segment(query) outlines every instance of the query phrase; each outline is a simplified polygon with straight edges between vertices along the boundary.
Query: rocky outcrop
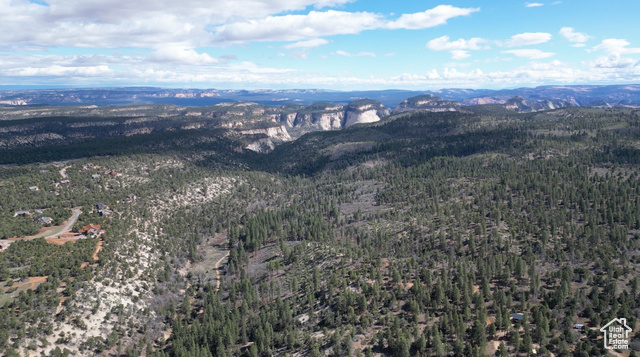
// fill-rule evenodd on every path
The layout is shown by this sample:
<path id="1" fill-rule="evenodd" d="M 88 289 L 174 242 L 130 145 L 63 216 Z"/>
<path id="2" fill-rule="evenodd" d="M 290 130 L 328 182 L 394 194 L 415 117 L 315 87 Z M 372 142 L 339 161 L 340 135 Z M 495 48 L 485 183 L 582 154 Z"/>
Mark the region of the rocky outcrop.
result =
<path id="1" fill-rule="evenodd" d="M 263 139 L 261 139 L 250 144 L 246 147 L 246 149 L 259 153 L 268 153 L 274 150 L 275 149 L 275 145 L 271 139 L 267 138 Z"/>
<path id="2" fill-rule="evenodd" d="M 505 102 L 504 106 L 506 109 L 521 113 L 526 113 L 550 110 L 574 106 L 572 103 L 566 101 L 560 100 L 551 100 L 547 99 L 535 101 L 531 101 L 527 102 L 523 97 L 517 96 L 510 99 Z"/>
<path id="3" fill-rule="evenodd" d="M 448 101 L 433 95 L 430 94 L 426 95 L 422 95 L 413 97 L 406 99 L 393 110 L 393 114 L 395 114 L 412 111 L 446 112 L 449 111 L 459 111 L 461 107 L 460 103 L 455 101 Z"/>
<path id="4" fill-rule="evenodd" d="M 346 118 L 343 126 L 346 128 L 359 123 L 370 123 L 379 121 L 390 114 L 388 109 L 381 103 L 373 100 L 360 100 L 349 103 L 346 109 Z"/>
<path id="5" fill-rule="evenodd" d="M 531 107 L 527 105 L 527 103 L 524 98 L 520 97 L 521 96 L 516 96 L 516 97 L 509 99 L 504 105 L 505 108 L 512 111 L 524 113 L 533 111 Z"/>
<path id="6" fill-rule="evenodd" d="M 461 102 L 461 104 L 467 106 L 476 105 L 497 104 L 503 104 L 507 101 L 492 97 L 475 97 L 477 98 L 472 98 L 466 99 Z"/>
<path id="7" fill-rule="evenodd" d="M 26 100 L 20 99 L 16 99 L 14 100 L 0 100 L 0 105 L 17 106 L 21 106 L 28 105 L 28 103 Z"/>
<path id="8" fill-rule="evenodd" d="M 289 127 L 295 127 L 316 130 L 332 130 L 341 129 L 345 114 L 343 105 L 328 103 L 318 103 L 299 109 L 291 126 Z"/>
<path id="9" fill-rule="evenodd" d="M 280 125 L 280 126 L 242 130 L 237 132 L 243 135 L 261 135 L 259 134 L 265 135 L 270 138 L 285 141 L 293 140 L 292 139 L 284 125 Z"/>
<path id="10" fill-rule="evenodd" d="M 356 124 L 376 122 L 389 115 L 389 111 L 382 103 L 371 100 L 360 100 L 349 103 L 347 106 L 337 104 L 325 103 L 318 103 L 305 107 L 293 108 L 289 107 L 285 109 L 296 111 L 284 113 L 280 115 L 280 122 L 284 125 L 290 128 L 298 128 L 310 130 L 339 130 Z"/>

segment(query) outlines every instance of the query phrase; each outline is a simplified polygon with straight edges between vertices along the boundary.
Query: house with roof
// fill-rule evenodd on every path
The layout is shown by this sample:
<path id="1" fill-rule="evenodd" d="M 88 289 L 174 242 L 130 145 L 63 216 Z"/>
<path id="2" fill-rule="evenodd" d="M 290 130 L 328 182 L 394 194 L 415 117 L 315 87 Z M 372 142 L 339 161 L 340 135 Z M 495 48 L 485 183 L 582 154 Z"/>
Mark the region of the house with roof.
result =
<path id="1" fill-rule="evenodd" d="M 30 186 L 29 189 L 31 191 L 39 191 L 39 187 L 37 186 Z"/>
<path id="2" fill-rule="evenodd" d="M 52 224 L 53 220 L 51 217 L 41 217 L 35 222 L 42 225 Z"/>
<path id="3" fill-rule="evenodd" d="M 80 232 L 81 233 L 89 237 L 95 237 L 99 236 L 102 232 L 101 227 L 101 225 L 98 225 L 90 224 L 85 226 L 84 226 Z"/>
<path id="4" fill-rule="evenodd" d="M 14 217 L 23 216 L 29 216 L 32 214 L 29 211 L 25 210 L 19 210 L 14 213 Z"/>
<path id="5" fill-rule="evenodd" d="M 518 321 L 522 321 L 524 319 L 524 315 L 522 314 L 517 313 L 513 313 L 511 318 L 513 319 L 511 320 Z"/>
<path id="6" fill-rule="evenodd" d="M 113 211 L 109 209 L 100 209 L 102 210 L 98 210 L 99 215 L 102 216 L 109 216 L 113 214 Z"/>
<path id="7" fill-rule="evenodd" d="M 607 349 L 628 349 L 630 340 L 629 334 L 632 330 L 627 324 L 626 318 L 615 318 L 609 322 L 599 330 L 604 334 L 604 347 Z"/>
<path id="8" fill-rule="evenodd" d="M 106 204 L 102 202 L 98 202 L 95 206 L 97 210 L 100 210 L 109 209 L 109 206 Z"/>

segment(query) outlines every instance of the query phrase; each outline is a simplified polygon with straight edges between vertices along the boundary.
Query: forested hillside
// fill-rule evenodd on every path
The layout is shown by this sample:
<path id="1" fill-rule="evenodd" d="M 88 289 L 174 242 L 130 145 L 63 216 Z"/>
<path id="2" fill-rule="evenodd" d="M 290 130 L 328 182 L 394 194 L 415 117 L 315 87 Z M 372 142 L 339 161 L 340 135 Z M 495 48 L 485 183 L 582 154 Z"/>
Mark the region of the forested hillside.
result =
<path id="1" fill-rule="evenodd" d="M 477 106 L 467 112 L 410 112 L 338 131 L 316 132 L 277 146 L 270 154 L 254 154 L 220 129 L 182 130 L 177 122 L 164 132 L 79 140 L 66 146 L 6 149 L 0 155 L 20 155 L 20 164 L 0 167 L 0 238 L 10 243 L 0 254 L 0 350 L 4 355 L 253 356 L 606 356 L 601 328 L 614 318 L 625 318 L 632 330 L 630 348 L 615 354 L 630 357 L 640 352 L 640 180 L 640 110 L 568 108 L 538 113 L 515 114 L 489 106 Z M 79 233 L 88 225 L 100 225 L 101 235 L 55 244 L 37 219 L 50 215 L 55 226 L 72 217 L 73 209 L 82 211 L 72 229 Z"/>

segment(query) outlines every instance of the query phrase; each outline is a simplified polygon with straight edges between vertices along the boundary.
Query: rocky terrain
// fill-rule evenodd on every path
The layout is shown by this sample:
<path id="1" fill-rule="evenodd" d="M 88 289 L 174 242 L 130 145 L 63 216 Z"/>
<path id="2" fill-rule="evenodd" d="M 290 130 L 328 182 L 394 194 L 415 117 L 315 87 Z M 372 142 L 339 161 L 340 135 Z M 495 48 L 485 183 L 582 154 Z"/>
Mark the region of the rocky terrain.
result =
<path id="1" fill-rule="evenodd" d="M 118 137 L 145 134 L 158 134 L 186 130 L 224 130 L 226 134 L 237 139 L 245 148 L 259 152 L 266 152 L 272 150 L 275 144 L 292 140 L 307 132 L 329 130 L 339 130 L 361 123 L 376 122 L 389 115 L 389 111 L 382 103 L 371 100 L 358 100 L 347 105 L 324 103 L 317 103 L 309 106 L 287 105 L 276 107 L 249 102 L 221 103 L 213 106 L 196 108 L 171 105 L 151 105 L 112 107 L 82 106 L 74 107 L 10 107 L 0 108 L 0 147 L 10 148 L 39 146 L 43 144 L 67 143 L 93 139 L 100 137 Z"/>
<path id="2" fill-rule="evenodd" d="M 441 98 L 430 94 L 413 97 L 406 99 L 393 110 L 393 114 L 397 114 L 409 111 L 414 111 L 419 110 L 432 112 L 436 112 L 459 111 L 461 107 L 460 103 L 453 101 L 446 101 Z"/>
<path id="3" fill-rule="evenodd" d="M 250 101 L 220 102 L 228 97 L 245 98 L 253 95 L 262 99 L 269 97 L 276 102 L 291 99 L 285 96 L 277 100 L 276 95 L 303 95 L 307 98 L 323 98 L 329 94 L 346 99 L 348 93 L 361 95 L 366 93 L 330 92 L 310 90 L 270 91 L 166 90 L 152 88 L 81 90 L 0 91 L 0 126 L 0 148 L 16 148 L 39 147 L 43 145 L 81 142 L 98 138 L 120 138 L 145 134 L 168 135 L 186 130 L 210 130 L 236 141 L 233 145 L 239 150 L 249 150 L 261 153 L 271 152 L 278 144 L 296 139 L 309 132 L 339 130 L 360 124 L 377 122 L 390 115 L 418 111 L 434 112 L 489 111 L 494 110 L 521 113 L 537 112 L 569 107 L 586 106 L 605 108 L 640 106 L 640 85 L 600 86 L 544 87 L 496 91 L 459 89 L 439 90 L 440 97 L 430 93 L 407 97 L 390 107 L 387 102 L 398 95 L 416 93 L 398 91 L 365 92 L 373 97 L 384 98 L 385 102 L 371 99 L 358 99 L 354 94 L 347 103 L 322 101 L 308 105 L 296 104 L 294 100 L 286 104 L 268 105 Z M 98 106 L 107 99 L 114 99 L 138 98 L 171 99 L 217 99 L 217 104 L 198 107 L 170 104 L 154 104 L 115 106 Z M 32 105 L 43 101 L 70 104 L 90 104 L 75 106 L 58 106 Z M 394 95 L 385 98 L 387 92 Z"/>

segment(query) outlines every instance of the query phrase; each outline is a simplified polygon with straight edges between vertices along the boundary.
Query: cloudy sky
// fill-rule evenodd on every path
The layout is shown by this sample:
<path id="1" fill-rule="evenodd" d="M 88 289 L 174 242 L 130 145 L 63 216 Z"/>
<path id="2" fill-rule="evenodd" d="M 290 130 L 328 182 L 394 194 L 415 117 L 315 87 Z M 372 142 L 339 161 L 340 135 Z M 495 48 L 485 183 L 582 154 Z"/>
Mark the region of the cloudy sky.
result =
<path id="1" fill-rule="evenodd" d="M 364 89 L 508 88 L 549 84 L 607 84 L 640 82 L 640 0 L 572 0 L 529 2 L 514 0 L 456 1 L 292 0 L 0 0 L 0 86 L 64 86 L 87 87 L 122 86 L 151 86 L 193 88 L 283 88 Z"/>

